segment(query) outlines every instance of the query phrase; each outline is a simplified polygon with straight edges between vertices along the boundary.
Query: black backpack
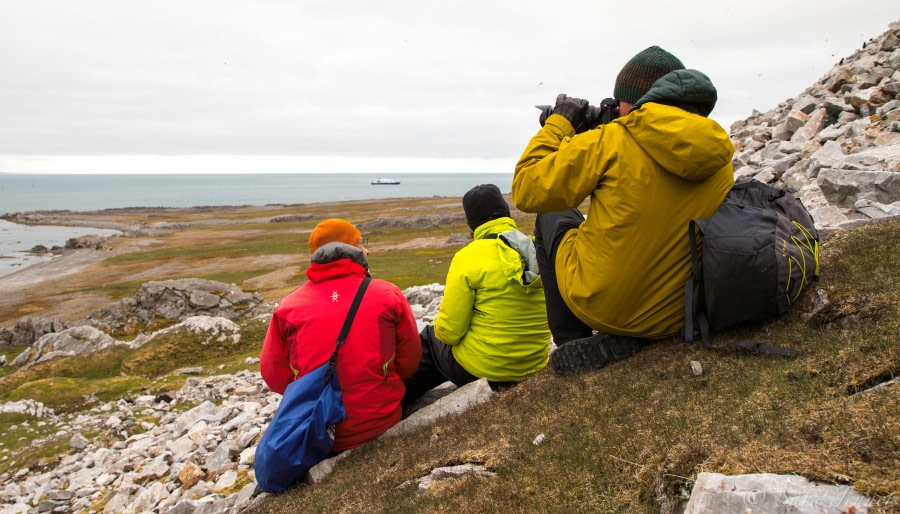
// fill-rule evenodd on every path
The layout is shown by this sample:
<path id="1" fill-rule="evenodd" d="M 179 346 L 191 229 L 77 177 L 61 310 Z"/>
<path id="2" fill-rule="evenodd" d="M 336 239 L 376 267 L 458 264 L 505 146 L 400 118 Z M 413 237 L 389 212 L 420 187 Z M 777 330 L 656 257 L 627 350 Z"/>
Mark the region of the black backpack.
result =
<path id="1" fill-rule="evenodd" d="M 684 340 L 693 341 L 699 334 L 705 346 L 713 348 L 710 332 L 747 322 L 759 322 L 784 314 L 799 297 L 804 288 L 819 277 L 819 238 L 812 219 L 805 207 L 790 191 L 770 186 L 758 181 L 744 178 L 737 181 L 712 217 L 690 221 L 689 234 L 693 272 L 685 287 L 685 315 Z M 753 352 L 771 353 L 791 357 L 796 356 L 796 351 L 743 340 L 738 347 Z M 697 239 L 698 230 L 702 240 Z"/>

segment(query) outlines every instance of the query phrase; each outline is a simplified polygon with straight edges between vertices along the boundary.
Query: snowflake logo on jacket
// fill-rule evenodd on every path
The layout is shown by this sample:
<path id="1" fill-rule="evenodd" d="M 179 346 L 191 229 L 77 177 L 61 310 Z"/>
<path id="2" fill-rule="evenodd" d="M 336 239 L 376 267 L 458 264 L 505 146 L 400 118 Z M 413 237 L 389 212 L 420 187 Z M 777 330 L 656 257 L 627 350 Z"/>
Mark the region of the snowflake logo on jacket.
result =
<path id="1" fill-rule="evenodd" d="M 339 294 L 337 290 L 333 290 L 331 297 L 332 303 L 337 303 L 339 300 Z"/>

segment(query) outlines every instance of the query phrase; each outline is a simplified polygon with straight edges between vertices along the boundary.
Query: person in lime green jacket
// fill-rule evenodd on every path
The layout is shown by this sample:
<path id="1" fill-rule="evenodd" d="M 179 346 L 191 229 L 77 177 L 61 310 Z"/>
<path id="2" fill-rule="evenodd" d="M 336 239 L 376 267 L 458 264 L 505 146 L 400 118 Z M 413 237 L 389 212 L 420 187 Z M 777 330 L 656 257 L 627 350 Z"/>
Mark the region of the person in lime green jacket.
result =
<path id="1" fill-rule="evenodd" d="M 535 247 L 531 238 L 518 230 L 516 223 L 510 216 L 509 207 L 496 185 L 486 184 L 472 189 L 462 198 L 468 224 L 473 231 L 473 241 L 454 255 L 448 272 L 443 299 L 433 325 L 428 326 L 420 333 L 423 349 L 419 370 L 406 382 L 407 392 L 404 403 L 409 404 L 428 390 L 448 380 L 460 385 L 485 377 L 495 388 L 516 383 L 544 368 L 548 361 L 550 337 L 542 283 L 538 271 Z"/>

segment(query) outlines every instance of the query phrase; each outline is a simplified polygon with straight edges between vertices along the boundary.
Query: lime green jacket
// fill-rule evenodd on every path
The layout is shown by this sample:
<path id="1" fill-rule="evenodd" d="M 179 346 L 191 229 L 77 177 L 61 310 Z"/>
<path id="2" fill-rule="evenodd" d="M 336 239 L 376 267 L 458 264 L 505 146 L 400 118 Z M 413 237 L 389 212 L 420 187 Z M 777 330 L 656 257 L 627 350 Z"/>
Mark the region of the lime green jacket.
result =
<path id="1" fill-rule="evenodd" d="M 474 240 L 455 255 L 449 268 L 443 299 L 434 323 L 435 337 L 451 346 L 455 360 L 472 375 L 494 381 L 519 381 L 544 368 L 547 364 L 550 338 L 542 285 L 537 269 L 533 243 L 529 237 L 518 231 L 512 218 L 504 217 L 483 224 L 475 229 Z M 489 234 L 503 234 L 509 245 L 500 238 L 482 239 Z"/>
<path id="2" fill-rule="evenodd" d="M 514 205 L 526 212 L 552 212 L 576 207 L 590 195 L 590 205 L 586 221 L 577 229 L 568 231 L 558 247 L 555 266 L 561 296 L 577 317 L 599 332 L 654 338 L 679 334 L 683 326 L 684 302 L 683 289 L 691 269 L 687 232 L 689 220 L 712 216 L 733 184 L 732 156 L 735 149 L 724 129 L 711 119 L 660 103 L 646 103 L 629 114 L 576 136 L 571 124 L 562 116 L 552 115 L 532 139 L 517 164 L 512 187 Z"/>

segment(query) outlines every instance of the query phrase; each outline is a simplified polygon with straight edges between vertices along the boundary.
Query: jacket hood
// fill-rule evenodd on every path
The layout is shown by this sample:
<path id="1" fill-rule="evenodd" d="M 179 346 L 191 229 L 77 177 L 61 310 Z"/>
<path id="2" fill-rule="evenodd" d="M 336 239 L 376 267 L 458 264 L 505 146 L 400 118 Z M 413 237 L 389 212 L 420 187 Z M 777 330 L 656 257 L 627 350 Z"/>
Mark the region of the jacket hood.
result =
<path id="1" fill-rule="evenodd" d="M 343 258 L 348 258 L 367 269 L 368 269 L 368 261 L 362 250 L 355 246 L 339 242 L 330 242 L 318 248 L 311 256 L 311 262 L 319 264 L 325 264 Z"/>
<path id="2" fill-rule="evenodd" d="M 536 251 L 533 240 L 528 236 L 517 229 L 517 225 L 513 219 L 508 217 L 501 217 L 478 226 L 475 231 L 473 236 L 476 241 L 490 235 L 496 234 L 500 244 L 497 245 L 499 261 L 504 264 L 503 269 L 508 280 L 515 281 L 527 287 L 533 286 L 542 288 L 536 257 Z"/>
<path id="3" fill-rule="evenodd" d="M 691 182 L 702 182 L 730 163 L 734 153 L 734 146 L 725 130 L 715 121 L 685 109 L 685 105 L 704 110 L 702 98 L 708 98 L 711 93 L 714 105 L 715 90 L 709 91 L 704 88 L 705 76 L 693 70 L 679 70 L 665 76 L 655 83 L 653 87 L 640 101 L 640 107 L 632 110 L 630 114 L 611 122 L 622 125 L 647 154 L 665 170 Z M 696 81 L 688 80 L 692 73 L 700 74 Z"/>
<path id="4" fill-rule="evenodd" d="M 359 248 L 343 243 L 333 242 L 322 246 L 313 253 L 311 266 L 305 272 L 310 281 L 318 282 L 352 274 L 368 275 L 368 263 L 366 257 Z"/>
<path id="5" fill-rule="evenodd" d="M 717 91 L 708 76 L 697 70 L 685 69 L 671 72 L 658 79 L 644 95 L 635 104 L 633 109 L 637 109 L 646 103 L 650 102 L 673 106 L 704 117 L 709 115 L 715 106 L 717 99 Z"/>

